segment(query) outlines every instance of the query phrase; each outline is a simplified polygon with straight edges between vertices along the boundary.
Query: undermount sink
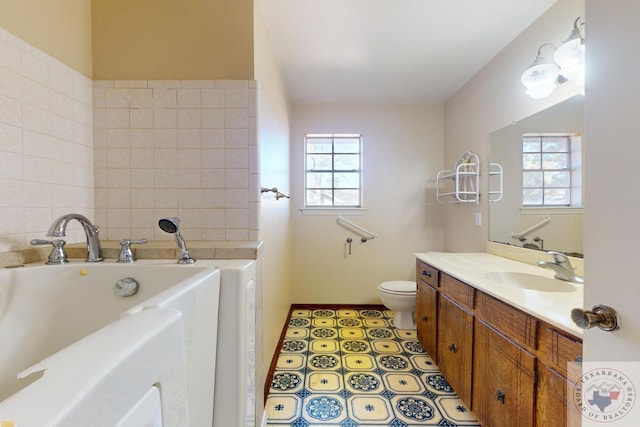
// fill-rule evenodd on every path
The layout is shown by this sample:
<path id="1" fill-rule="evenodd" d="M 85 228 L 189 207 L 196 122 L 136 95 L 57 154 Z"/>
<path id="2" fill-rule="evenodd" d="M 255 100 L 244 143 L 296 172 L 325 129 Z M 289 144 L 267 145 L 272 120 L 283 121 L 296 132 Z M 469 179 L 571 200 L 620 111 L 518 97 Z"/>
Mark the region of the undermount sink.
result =
<path id="1" fill-rule="evenodd" d="M 576 287 L 570 283 L 555 279 L 537 275 L 525 273 L 504 271 L 486 272 L 487 279 L 497 282 L 512 285 L 523 289 L 532 290 L 543 292 L 572 292 L 576 291 Z"/>

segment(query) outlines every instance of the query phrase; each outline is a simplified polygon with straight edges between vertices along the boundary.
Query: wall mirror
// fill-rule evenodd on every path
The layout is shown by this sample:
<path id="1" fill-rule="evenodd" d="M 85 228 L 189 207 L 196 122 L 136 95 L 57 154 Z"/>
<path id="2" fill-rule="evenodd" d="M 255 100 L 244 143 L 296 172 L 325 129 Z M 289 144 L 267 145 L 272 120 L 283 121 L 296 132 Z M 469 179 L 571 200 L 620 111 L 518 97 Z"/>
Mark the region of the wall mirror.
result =
<path id="1" fill-rule="evenodd" d="M 584 174 L 583 163 L 585 141 L 582 137 L 584 124 L 583 105 L 584 96 L 577 95 L 495 132 L 490 135 L 490 153 L 491 171 L 502 166 L 502 176 L 495 174 L 489 177 L 489 189 L 494 200 L 489 205 L 489 240 L 500 243 L 544 251 L 553 250 L 579 257 L 583 257 L 583 207 L 584 193 L 583 178 Z"/>

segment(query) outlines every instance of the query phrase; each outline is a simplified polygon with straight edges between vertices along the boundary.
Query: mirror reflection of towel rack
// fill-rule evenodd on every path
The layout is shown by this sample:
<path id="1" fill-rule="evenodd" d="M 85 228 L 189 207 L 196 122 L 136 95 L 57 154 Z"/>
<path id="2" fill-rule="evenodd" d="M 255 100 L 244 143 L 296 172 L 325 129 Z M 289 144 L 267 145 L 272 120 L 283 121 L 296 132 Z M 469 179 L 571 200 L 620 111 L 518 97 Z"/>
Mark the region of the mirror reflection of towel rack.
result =
<path id="1" fill-rule="evenodd" d="M 270 188 L 262 187 L 261 189 L 261 193 L 270 192 L 272 192 L 276 194 L 276 200 L 278 200 L 281 198 L 290 198 L 290 196 L 286 194 L 279 191 L 277 187 L 274 187 Z"/>

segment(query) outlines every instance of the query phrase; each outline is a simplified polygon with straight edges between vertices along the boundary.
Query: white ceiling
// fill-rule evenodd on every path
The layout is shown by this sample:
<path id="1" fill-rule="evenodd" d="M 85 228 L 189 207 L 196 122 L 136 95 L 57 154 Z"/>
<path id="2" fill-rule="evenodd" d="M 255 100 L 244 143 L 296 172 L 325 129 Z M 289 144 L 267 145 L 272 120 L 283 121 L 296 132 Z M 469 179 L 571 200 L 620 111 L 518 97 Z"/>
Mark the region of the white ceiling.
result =
<path id="1" fill-rule="evenodd" d="M 262 0 L 265 14 L 277 57 L 280 64 L 288 93 L 292 103 L 436 103 L 445 101 L 461 87 L 503 48 L 550 7 L 557 0 Z"/>

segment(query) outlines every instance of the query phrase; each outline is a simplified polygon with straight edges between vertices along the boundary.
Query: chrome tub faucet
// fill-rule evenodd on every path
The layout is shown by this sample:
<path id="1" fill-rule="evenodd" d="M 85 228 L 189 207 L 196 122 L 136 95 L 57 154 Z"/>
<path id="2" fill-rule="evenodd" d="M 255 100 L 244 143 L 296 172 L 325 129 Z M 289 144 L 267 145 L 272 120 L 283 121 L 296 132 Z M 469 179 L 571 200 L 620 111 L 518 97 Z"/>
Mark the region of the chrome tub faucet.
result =
<path id="1" fill-rule="evenodd" d="M 563 253 L 552 251 L 546 252 L 554 258 L 554 262 L 543 261 L 539 261 L 538 264 L 540 267 L 554 269 L 556 279 L 571 282 L 584 284 L 584 279 L 576 274 L 575 273 L 575 267 L 572 266 L 568 257 Z"/>
<path id="2" fill-rule="evenodd" d="M 70 220 L 77 220 L 82 226 L 86 236 L 88 253 L 85 262 L 96 262 L 103 261 L 102 250 L 99 237 L 98 227 L 92 224 L 91 221 L 84 216 L 79 214 L 71 213 L 70 214 L 66 214 L 56 219 L 48 230 L 47 236 L 58 237 L 65 236 L 66 228 Z"/>

